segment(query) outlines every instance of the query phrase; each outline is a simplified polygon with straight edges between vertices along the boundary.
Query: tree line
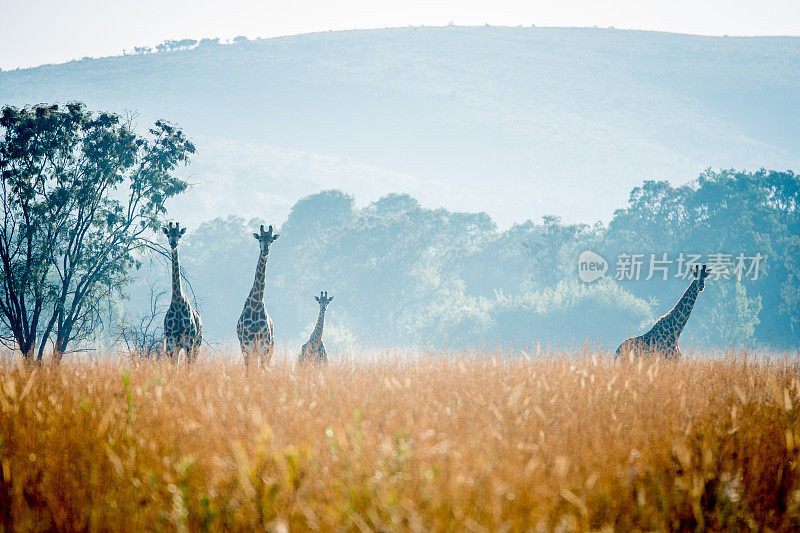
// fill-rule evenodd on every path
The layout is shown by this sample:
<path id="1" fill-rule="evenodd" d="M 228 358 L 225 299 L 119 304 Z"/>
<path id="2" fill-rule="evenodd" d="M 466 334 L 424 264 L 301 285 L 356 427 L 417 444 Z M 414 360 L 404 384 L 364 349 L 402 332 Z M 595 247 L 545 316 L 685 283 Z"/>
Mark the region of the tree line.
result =
<path id="1" fill-rule="evenodd" d="M 682 340 L 693 347 L 761 346 L 777 348 L 798 348 L 800 320 L 800 178 L 791 171 L 707 171 L 689 184 L 676 186 L 663 181 L 647 181 L 632 191 L 627 205 L 617 210 L 608 224 L 569 224 L 553 216 L 500 230 L 486 213 L 462 213 L 424 208 L 410 195 L 390 194 L 362 208 L 345 192 L 328 190 L 299 200 L 279 230 L 283 237 L 271 252 L 267 268 L 266 303 L 280 341 L 298 345 L 308 336 L 317 313 L 312 297 L 325 289 L 338 297 L 325 331 L 331 350 L 362 346 L 405 346 L 443 348 L 510 345 L 526 350 L 541 346 L 611 345 L 642 331 L 675 303 L 687 284 L 684 273 L 692 261 L 715 259 L 717 277 L 708 279 Z M 154 233 L 168 216 L 163 203 L 185 190 L 188 184 L 172 175 L 178 165 L 186 164 L 194 148 L 179 129 L 162 121 L 140 136 L 117 115 L 88 112 L 80 103 L 63 106 L 3 107 L 0 123 L 3 221 L 0 230 L 0 341 L 31 358 L 41 358 L 50 349 L 57 355 L 121 339 L 128 348 L 153 351 L 158 347 L 159 321 L 153 319 L 169 301 L 169 269 L 163 259 L 164 245 Z M 249 236 L 256 227 L 276 221 L 229 216 L 206 221 L 182 240 L 182 264 L 204 322 L 207 338 L 228 343 L 252 281 L 258 250 Z M 578 261 L 587 250 L 604 261 L 604 276 L 590 281 L 582 279 Z"/>
<path id="2" fill-rule="evenodd" d="M 340 344 L 444 347 L 513 345 L 525 349 L 532 345 L 577 346 L 587 343 L 608 346 L 649 327 L 656 318 L 670 310 L 689 283 L 687 274 L 693 263 L 710 262 L 716 270 L 698 303 L 682 342 L 697 347 L 763 346 L 777 349 L 798 346 L 800 220 L 797 209 L 800 180 L 793 172 L 707 171 L 691 184 L 677 186 L 651 180 L 632 191 L 628 205 L 616 211 L 609 224 L 567 224 L 554 217 L 545 217 L 541 223 L 525 222 L 500 231 L 487 214 L 424 208 L 409 195 L 393 194 L 358 209 L 353 197 L 340 191 L 326 191 L 298 200 L 280 231 L 284 238 L 271 252 L 267 273 L 266 299 L 279 338 L 298 344 L 313 324 L 314 308 L 310 299 L 320 289 L 335 291 L 339 303 L 329 320 L 332 342 Z M 205 322 L 210 335 L 226 340 L 252 277 L 257 251 L 247 237 L 262 221 L 232 216 L 208 221 L 187 236 L 182 253 L 202 307 L 216 310 Z M 605 276 L 588 284 L 580 279 L 577 258 L 588 249 L 609 262 Z M 617 263 L 626 256 L 641 256 L 640 276 L 621 276 Z M 649 272 L 651 256 L 667 262 L 655 276 Z M 737 270 L 737 257 L 744 260 L 746 268 Z M 759 256 L 758 273 L 751 269 Z"/>

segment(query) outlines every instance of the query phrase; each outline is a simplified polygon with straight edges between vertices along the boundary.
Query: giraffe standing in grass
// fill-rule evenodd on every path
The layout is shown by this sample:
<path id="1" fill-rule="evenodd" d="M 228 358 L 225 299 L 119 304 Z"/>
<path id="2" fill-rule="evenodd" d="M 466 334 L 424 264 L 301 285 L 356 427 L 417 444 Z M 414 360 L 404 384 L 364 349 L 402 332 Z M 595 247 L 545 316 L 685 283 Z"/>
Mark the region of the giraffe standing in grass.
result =
<path id="1" fill-rule="evenodd" d="M 319 303 L 320 309 L 315 328 L 311 335 L 310 340 L 302 347 L 299 359 L 300 363 L 308 362 L 312 362 L 316 364 L 323 364 L 327 363 L 327 354 L 322 339 L 325 312 L 328 305 L 334 297 L 328 297 L 327 291 L 321 292 L 319 297 L 314 298 Z"/>
<path id="2" fill-rule="evenodd" d="M 258 357 L 262 367 L 269 363 L 274 347 L 274 328 L 272 320 L 265 310 L 264 301 L 264 292 L 266 264 L 271 244 L 278 239 L 279 234 L 274 234 L 271 225 L 265 233 L 263 224 L 259 233 L 252 234 L 260 242 L 260 253 L 256 269 L 254 283 L 237 324 L 237 334 L 246 365 L 249 365 L 250 357 L 254 355 Z"/>
<path id="3" fill-rule="evenodd" d="M 171 362 L 177 364 L 181 349 L 185 350 L 187 364 L 191 364 L 195 359 L 202 343 L 202 323 L 200 315 L 190 304 L 182 290 L 178 252 L 178 241 L 185 232 L 186 228 L 180 229 L 178 223 L 173 225 L 170 221 L 168 228 L 162 228 L 169 241 L 171 249 L 172 275 L 172 297 L 170 306 L 166 314 L 164 323 L 165 343 L 165 350 Z"/>
<path id="4" fill-rule="evenodd" d="M 704 288 L 704 282 L 710 272 L 705 264 L 700 268 L 695 266 L 692 272 L 695 278 L 680 300 L 670 312 L 660 318 L 648 332 L 640 336 L 629 339 L 622 343 L 616 352 L 615 358 L 620 356 L 627 357 L 632 354 L 636 356 L 651 355 L 662 356 L 668 359 L 676 359 L 681 356 L 677 343 L 679 337 L 690 315 L 698 295 Z"/>

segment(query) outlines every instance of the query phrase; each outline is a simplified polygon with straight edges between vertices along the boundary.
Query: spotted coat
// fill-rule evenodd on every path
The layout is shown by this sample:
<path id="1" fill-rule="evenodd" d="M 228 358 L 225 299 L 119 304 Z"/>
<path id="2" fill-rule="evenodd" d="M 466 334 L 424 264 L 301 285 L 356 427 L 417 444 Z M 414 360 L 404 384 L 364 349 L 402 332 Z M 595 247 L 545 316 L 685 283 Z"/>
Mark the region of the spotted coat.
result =
<path id="1" fill-rule="evenodd" d="M 202 321 L 198 312 L 191 306 L 182 289 L 178 251 L 178 241 L 185 232 L 185 228 L 180 229 L 178 224 L 169 223 L 169 227 L 163 229 L 169 240 L 171 249 L 172 271 L 172 296 L 170 306 L 165 316 L 164 325 L 164 348 L 171 362 L 177 365 L 181 350 L 185 350 L 187 364 L 191 364 L 196 358 L 202 342 Z"/>
<path id="2" fill-rule="evenodd" d="M 678 359 L 681 355 L 678 345 L 678 339 L 687 321 L 699 294 L 704 288 L 704 282 L 710 272 L 704 264 L 701 269 L 695 268 L 693 273 L 695 278 L 682 297 L 671 311 L 660 318 L 650 330 L 641 336 L 628 339 L 621 344 L 617 350 L 615 357 L 644 356 L 661 356 L 668 359 Z"/>
<path id="3" fill-rule="evenodd" d="M 320 291 L 320 296 L 315 298 L 318 303 L 320 308 L 319 313 L 315 327 L 308 342 L 303 345 L 301 351 L 299 358 L 300 363 L 310 362 L 316 364 L 327 364 L 327 354 L 322 340 L 325 312 L 328 305 L 334 297 L 328 297 L 328 293 Z"/>
<path id="4" fill-rule="evenodd" d="M 246 301 L 242 312 L 237 323 L 236 331 L 245 362 L 248 366 L 252 356 L 257 357 L 262 367 L 269 363 L 274 349 L 274 326 L 271 318 L 265 309 L 264 300 L 265 274 L 267 261 L 271 244 L 278 238 L 280 234 L 273 234 L 272 225 L 265 233 L 263 224 L 259 233 L 253 233 L 254 237 L 260 242 L 260 253 L 256 268 L 254 283 Z"/>

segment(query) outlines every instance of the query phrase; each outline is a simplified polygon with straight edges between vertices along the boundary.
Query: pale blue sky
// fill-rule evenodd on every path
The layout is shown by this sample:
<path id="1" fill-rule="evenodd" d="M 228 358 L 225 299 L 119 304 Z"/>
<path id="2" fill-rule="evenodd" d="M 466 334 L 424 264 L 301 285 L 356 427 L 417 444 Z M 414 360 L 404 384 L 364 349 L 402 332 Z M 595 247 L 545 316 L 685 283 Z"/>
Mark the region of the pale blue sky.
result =
<path id="1" fill-rule="evenodd" d="M 152 45 L 167 39 L 219 37 L 225 40 L 236 36 L 267 37 L 328 30 L 417 25 L 481 25 L 594 26 L 652 30 L 711 35 L 800 35 L 800 0 L 552 0 L 548 1 L 502 0 L 483 1 L 473 0 L 284 0 L 280 1 L 234 0 L 217 1 L 197 0 L 138 0 L 130 3 L 107 0 L 0 0 L 0 18 L 3 30 L 0 34 L 0 68 L 6 69 L 67 61 L 85 56 L 95 57 L 119 54 L 138 45 Z"/>

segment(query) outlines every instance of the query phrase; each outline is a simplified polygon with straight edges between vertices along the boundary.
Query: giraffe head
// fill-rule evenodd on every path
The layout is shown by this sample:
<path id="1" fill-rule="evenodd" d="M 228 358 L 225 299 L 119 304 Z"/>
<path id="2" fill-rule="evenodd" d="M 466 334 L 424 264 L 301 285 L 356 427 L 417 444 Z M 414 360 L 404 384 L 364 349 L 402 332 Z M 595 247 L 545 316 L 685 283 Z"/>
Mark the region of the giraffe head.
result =
<path id="1" fill-rule="evenodd" d="M 264 225 L 260 225 L 260 233 L 253 233 L 254 238 L 258 240 L 261 246 L 261 254 L 266 255 L 269 251 L 270 246 L 274 241 L 278 239 L 279 234 L 275 233 L 273 235 L 273 228 L 271 224 L 266 232 L 264 229 Z"/>
<path id="2" fill-rule="evenodd" d="M 319 303 L 321 310 L 325 310 L 330 302 L 335 298 L 332 296 L 328 297 L 327 291 L 321 291 L 319 297 L 315 296 L 315 300 Z"/>
<path id="3" fill-rule="evenodd" d="M 178 245 L 178 241 L 185 232 L 187 230 L 184 228 L 180 228 L 178 223 L 173 224 L 173 223 L 169 221 L 168 228 L 162 228 L 162 230 L 168 238 L 169 242 L 171 248 L 175 249 Z"/>
<path id="4" fill-rule="evenodd" d="M 694 267 L 692 272 L 698 285 L 698 291 L 703 291 L 704 287 L 704 280 L 708 277 L 710 273 L 710 269 L 708 269 L 707 265 L 702 265 L 702 267 L 698 266 Z"/>

